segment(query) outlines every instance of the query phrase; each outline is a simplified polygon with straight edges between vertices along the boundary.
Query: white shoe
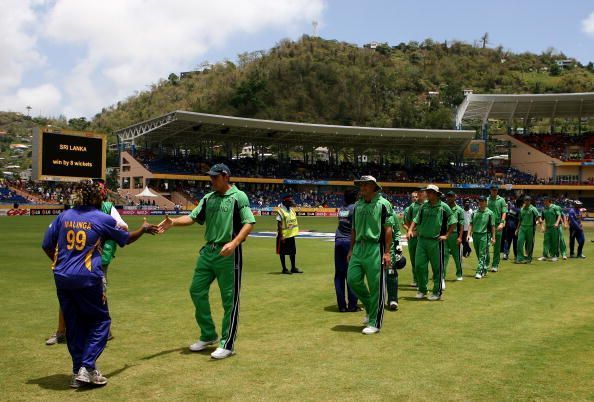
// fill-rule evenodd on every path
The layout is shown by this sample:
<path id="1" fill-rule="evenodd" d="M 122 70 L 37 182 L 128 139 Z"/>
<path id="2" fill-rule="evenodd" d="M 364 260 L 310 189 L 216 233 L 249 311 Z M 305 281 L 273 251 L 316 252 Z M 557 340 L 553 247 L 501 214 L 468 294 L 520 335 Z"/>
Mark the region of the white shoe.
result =
<path id="1" fill-rule="evenodd" d="M 366 326 L 362 331 L 362 333 L 366 335 L 378 333 L 380 330 L 379 328 L 372 326 Z"/>
<path id="2" fill-rule="evenodd" d="M 464 278 L 461 276 L 459 277 L 458 278 L 457 276 L 456 281 L 463 281 Z"/>
<path id="3" fill-rule="evenodd" d="M 496 267 L 492 267 L 491 270 L 491 272 L 498 272 L 498 268 Z"/>
<path id="4" fill-rule="evenodd" d="M 441 286 L 442 284 L 442 289 L 445 290 L 446 288 L 446 286 L 445 279 L 442 279 Z"/>
<path id="5" fill-rule="evenodd" d="M 539 257 L 538 260 L 539 261 L 546 261 L 547 260 L 546 257 L 542 256 L 543 257 Z"/>
<path id="6" fill-rule="evenodd" d="M 565 255 L 561 258 L 564 260 L 567 260 L 567 255 Z"/>
<path id="7" fill-rule="evenodd" d="M 479 273 L 476 273 L 474 277 L 476 278 L 474 279 L 481 279 L 482 277 L 483 276 Z"/>
<path id="8" fill-rule="evenodd" d="M 419 299 L 423 299 L 425 296 L 425 294 L 421 292 L 417 292 L 416 294 L 416 298 Z"/>
<path id="9" fill-rule="evenodd" d="M 556 257 L 554 257 L 552 258 L 551 259 L 552 262 L 557 262 L 558 260 L 558 258 Z"/>
<path id="10" fill-rule="evenodd" d="M 365 315 L 362 321 L 363 326 L 364 325 L 367 325 L 369 322 L 369 316 L 367 315 Z"/>
<path id="11" fill-rule="evenodd" d="M 217 348 L 214 352 L 211 353 L 211 358 L 216 359 L 224 359 L 233 355 L 234 353 L 233 351 L 226 349 L 221 348 Z"/>
<path id="12" fill-rule="evenodd" d="M 397 302 L 395 301 L 391 301 L 389 304 L 389 309 L 393 311 L 397 311 L 399 308 L 399 306 Z"/>
<path id="13" fill-rule="evenodd" d="M 204 341 L 198 340 L 197 342 L 189 346 L 190 351 L 195 352 L 201 351 L 205 349 L 209 346 L 215 345 L 218 344 L 218 340 L 208 341 Z"/>
<path id="14" fill-rule="evenodd" d="M 75 380 L 81 383 L 91 384 L 96 385 L 103 385 L 107 384 L 107 378 L 101 375 L 101 373 L 96 369 L 89 371 L 84 367 L 81 367 L 76 375 Z"/>
<path id="15" fill-rule="evenodd" d="M 436 301 L 441 299 L 441 296 L 431 293 L 428 297 L 428 300 L 431 301 Z"/>

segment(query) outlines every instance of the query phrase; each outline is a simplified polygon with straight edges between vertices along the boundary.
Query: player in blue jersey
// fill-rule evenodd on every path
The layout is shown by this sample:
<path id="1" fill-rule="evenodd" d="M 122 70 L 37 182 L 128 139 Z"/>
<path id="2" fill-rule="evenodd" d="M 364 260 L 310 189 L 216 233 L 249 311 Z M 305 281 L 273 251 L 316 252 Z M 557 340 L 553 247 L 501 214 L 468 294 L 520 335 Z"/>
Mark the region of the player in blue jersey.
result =
<path id="1" fill-rule="evenodd" d="M 63 212 L 50 224 L 43 241 L 42 248 L 51 260 L 59 303 L 65 319 L 67 345 L 73 361 L 73 376 L 70 384 L 74 389 L 83 384 L 104 385 L 108 382 L 96 368 L 96 362 L 106 345 L 111 321 L 104 291 L 101 252 L 102 244 L 107 240 L 113 240 L 122 247 L 135 241 L 145 233 L 155 234 L 158 230 L 157 226 L 146 223 L 132 233 L 117 228 L 115 219 L 101 211 L 101 196 L 99 187 L 96 183 L 81 182 L 75 186 L 73 193 L 73 208 Z"/>

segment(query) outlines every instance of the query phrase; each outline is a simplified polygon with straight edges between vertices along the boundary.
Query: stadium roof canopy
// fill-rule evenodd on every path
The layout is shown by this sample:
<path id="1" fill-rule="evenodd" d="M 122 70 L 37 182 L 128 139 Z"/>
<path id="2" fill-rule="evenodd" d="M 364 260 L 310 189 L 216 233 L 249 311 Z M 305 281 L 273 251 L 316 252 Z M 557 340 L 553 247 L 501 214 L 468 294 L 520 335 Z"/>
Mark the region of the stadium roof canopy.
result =
<path id="1" fill-rule="evenodd" d="M 165 115 L 124 128 L 115 132 L 123 143 L 133 143 L 151 145 L 173 146 L 198 144 L 207 141 L 213 141 L 223 143 L 268 145 L 275 144 L 284 144 L 292 146 L 327 146 L 339 148 L 350 147 L 363 149 L 400 150 L 411 152 L 423 150 L 461 153 L 475 136 L 475 130 L 434 130 L 345 126 L 312 124 L 244 118 L 182 111 L 175 111 Z"/>
<path id="2" fill-rule="evenodd" d="M 456 127 L 460 128 L 466 123 L 474 123 L 478 122 L 484 125 L 488 119 L 501 120 L 511 122 L 515 119 L 548 118 L 553 119 L 558 117 L 565 118 L 571 118 L 594 117 L 594 93 L 565 93 L 563 94 L 469 94 L 458 108 L 456 119 Z"/>

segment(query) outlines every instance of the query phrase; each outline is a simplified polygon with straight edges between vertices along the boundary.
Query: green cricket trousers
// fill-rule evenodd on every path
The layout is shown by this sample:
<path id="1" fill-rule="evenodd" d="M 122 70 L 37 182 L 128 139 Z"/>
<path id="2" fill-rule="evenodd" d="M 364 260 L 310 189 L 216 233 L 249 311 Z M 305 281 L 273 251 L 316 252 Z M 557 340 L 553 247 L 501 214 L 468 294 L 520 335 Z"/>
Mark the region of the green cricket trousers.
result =
<path id="1" fill-rule="evenodd" d="M 543 244 L 543 256 L 547 258 L 560 257 L 560 238 L 559 236 L 560 232 L 558 228 L 553 226 L 545 228 Z"/>
<path id="2" fill-rule="evenodd" d="M 451 233 L 446 242 L 446 247 L 444 269 L 444 277 L 447 276 L 447 270 L 450 254 L 453 258 L 456 269 L 456 277 L 463 277 L 462 262 L 462 244 L 458 245 L 457 241 L 458 233 Z"/>
<path id="3" fill-rule="evenodd" d="M 481 275 L 486 275 L 488 269 L 489 261 L 489 250 L 490 236 L 488 232 L 483 233 L 473 233 L 472 237 L 475 250 L 477 257 L 478 262 L 476 272 Z"/>
<path id="4" fill-rule="evenodd" d="M 238 327 L 239 305 L 239 298 L 241 282 L 242 264 L 242 253 L 241 246 L 237 247 L 231 256 L 225 257 L 218 255 L 224 244 L 207 244 L 200 251 L 190 289 L 190 294 L 195 307 L 195 318 L 201 331 L 200 340 L 206 342 L 216 340 L 218 337 L 211 314 L 209 299 L 210 284 L 216 279 L 219 287 L 224 311 L 221 336 L 219 347 L 229 350 L 234 350 Z"/>
<path id="5" fill-rule="evenodd" d="M 433 276 L 433 287 L 432 292 L 434 295 L 441 296 L 443 291 L 442 286 L 442 280 L 444 277 L 445 242 L 434 238 L 429 238 L 419 237 L 416 250 L 415 261 L 415 266 L 417 282 L 419 292 L 426 294 L 428 290 L 428 265 L 431 264 Z"/>
<path id="6" fill-rule="evenodd" d="M 347 283 L 351 289 L 363 304 L 369 319 L 369 325 L 377 328 L 381 328 L 383 321 L 385 297 L 385 273 L 382 264 L 383 245 L 378 242 L 357 241 L 354 246 L 348 268 L 347 279 Z M 367 281 L 367 286 L 365 283 L 365 278 Z"/>
<path id="7" fill-rule="evenodd" d="M 533 226 L 521 226 L 519 230 L 518 237 L 518 255 L 517 262 L 531 262 L 534 247 L 535 227 Z"/>

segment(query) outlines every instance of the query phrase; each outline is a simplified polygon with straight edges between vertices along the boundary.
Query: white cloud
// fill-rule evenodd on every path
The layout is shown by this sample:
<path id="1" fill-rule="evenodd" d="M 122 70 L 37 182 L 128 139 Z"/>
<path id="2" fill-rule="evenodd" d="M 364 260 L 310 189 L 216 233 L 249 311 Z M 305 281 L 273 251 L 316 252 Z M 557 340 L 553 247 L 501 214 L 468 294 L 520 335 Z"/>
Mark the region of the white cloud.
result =
<path id="1" fill-rule="evenodd" d="M 38 22 L 38 18 L 33 8 L 39 1 L 7 0 L 0 0 L 0 94 L 12 89 L 20 85 L 24 73 L 29 69 L 43 63 L 44 59 L 35 48 L 36 44 L 35 27 Z"/>
<path id="2" fill-rule="evenodd" d="M 170 73 L 192 69 L 200 63 L 200 58 L 210 50 L 223 47 L 236 35 L 248 35 L 270 30 L 293 35 L 312 20 L 321 18 L 325 0 L 213 0 L 209 1 L 197 0 L 84 0 L 0 0 L 0 110 L 24 111 L 24 107 L 29 104 L 40 113 L 55 116 L 64 113 L 67 117 L 92 116 L 104 107 L 121 100 Z"/>
<path id="3" fill-rule="evenodd" d="M 592 12 L 587 18 L 582 21 L 582 31 L 591 36 L 594 36 L 594 12 Z"/>
<path id="4" fill-rule="evenodd" d="M 278 29 L 289 32 L 297 26 L 319 18 L 324 8 L 323 0 L 256 0 L 248 1 L 236 0 L 200 1 L 172 0 L 165 2 L 158 0 L 107 0 L 99 1 L 57 0 L 44 18 L 45 24 L 44 35 L 55 43 L 82 46 L 86 52 L 66 75 L 64 90 L 68 97 L 68 103 L 64 108 L 71 115 L 93 115 L 103 107 L 120 100 L 171 72 L 192 68 L 198 64 L 198 58 L 212 48 L 224 45 L 232 35 L 257 33 L 267 29 Z"/>
<path id="5" fill-rule="evenodd" d="M 31 112 L 32 115 L 56 116 L 56 112 L 60 110 L 62 95 L 59 89 L 52 84 L 47 83 L 36 87 L 20 88 L 14 93 L 7 95 L 0 95 L 0 110 L 10 110 L 24 113 L 26 105 L 33 108 Z"/>

